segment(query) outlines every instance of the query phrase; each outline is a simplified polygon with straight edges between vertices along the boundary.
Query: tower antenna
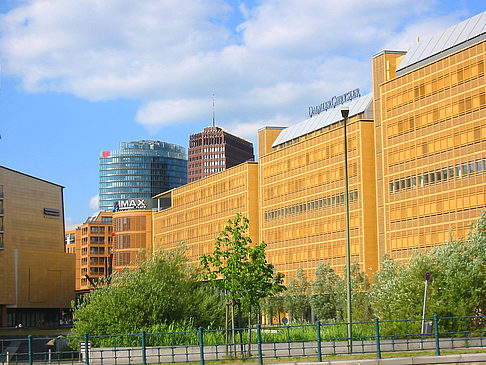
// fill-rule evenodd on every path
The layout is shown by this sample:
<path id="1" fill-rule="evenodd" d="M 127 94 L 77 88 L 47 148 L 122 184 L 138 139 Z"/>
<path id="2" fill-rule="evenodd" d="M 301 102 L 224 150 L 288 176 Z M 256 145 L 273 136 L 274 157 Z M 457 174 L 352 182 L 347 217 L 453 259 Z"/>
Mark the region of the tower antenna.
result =
<path id="1" fill-rule="evenodd" d="M 212 96 L 213 96 L 212 104 L 213 102 L 213 111 L 212 126 L 215 127 L 215 95 L 214 92 Z"/>

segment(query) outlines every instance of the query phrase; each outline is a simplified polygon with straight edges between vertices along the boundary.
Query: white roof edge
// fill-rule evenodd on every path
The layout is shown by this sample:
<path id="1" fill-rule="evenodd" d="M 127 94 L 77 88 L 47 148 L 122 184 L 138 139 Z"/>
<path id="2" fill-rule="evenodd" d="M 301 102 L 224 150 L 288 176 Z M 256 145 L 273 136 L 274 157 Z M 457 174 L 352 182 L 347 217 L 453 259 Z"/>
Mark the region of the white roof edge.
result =
<path id="1" fill-rule="evenodd" d="M 320 129 L 342 120 L 339 106 L 335 108 L 330 109 L 296 124 L 288 127 L 281 132 L 272 145 L 274 147 Z M 372 92 L 359 98 L 343 104 L 342 106 L 349 106 L 350 110 L 349 117 L 351 117 L 366 111 L 366 110 L 372 102 Z"/>

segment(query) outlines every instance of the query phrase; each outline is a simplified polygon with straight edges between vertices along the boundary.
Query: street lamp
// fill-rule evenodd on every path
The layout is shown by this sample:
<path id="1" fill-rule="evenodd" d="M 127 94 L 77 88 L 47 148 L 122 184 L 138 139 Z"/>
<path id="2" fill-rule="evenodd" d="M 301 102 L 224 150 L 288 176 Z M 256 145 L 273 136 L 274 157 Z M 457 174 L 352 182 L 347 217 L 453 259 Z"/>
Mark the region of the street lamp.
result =
<path id="1" fill-rule="evenodd" d="M 349 205 L 349 189 L 348 166 L 347 130 L 347 123 L 349 115 L 349 106 L 341 106 L 341 114 L 344 120 L 344 151 L 345 173 L 345 194 L 346 216 L 346 274 L 347 296 L 347 318 L 348 348 L 349 352 L 352 352 L 352 317 L 351 294 L 351 287 L 350 250 Z"/>

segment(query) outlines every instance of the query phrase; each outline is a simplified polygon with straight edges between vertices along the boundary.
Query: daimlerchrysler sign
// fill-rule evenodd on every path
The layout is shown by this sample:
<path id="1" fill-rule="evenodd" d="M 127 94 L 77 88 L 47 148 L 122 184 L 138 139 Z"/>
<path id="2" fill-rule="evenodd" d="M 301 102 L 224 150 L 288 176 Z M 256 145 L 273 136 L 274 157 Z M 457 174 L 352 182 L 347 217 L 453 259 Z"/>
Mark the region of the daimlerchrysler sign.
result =
<path id="1" fill-rule="evenodd" d="M 329 109 L 334 108 L 337 106 L 345 103 L 361 96 L 359 87 L 346 93 L 342 95 L 332 97 L 331 99 L 327 101 L 316 106 L 309 107 L 309 117 L 311 117 Z"/>
<path id="2" fill-rule="evenodd" d="M 133 210 L 143 210 L 152 209 L 153 207 L 153 199 L 142 199 L 136 198 L 138 199 L 131 199 L 121 200 L 114 203 L 114 211 Z"/>

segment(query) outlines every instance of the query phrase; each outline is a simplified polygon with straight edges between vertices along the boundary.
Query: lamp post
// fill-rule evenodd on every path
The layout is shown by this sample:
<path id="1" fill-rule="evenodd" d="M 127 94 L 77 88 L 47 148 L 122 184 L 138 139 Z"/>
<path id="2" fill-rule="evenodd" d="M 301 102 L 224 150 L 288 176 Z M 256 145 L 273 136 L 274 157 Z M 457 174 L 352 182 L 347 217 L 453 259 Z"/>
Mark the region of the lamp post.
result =
<path id="1" fill-rule="evenodd" d="M 351 256 L 350 249 L 349 204 L 349 189 L 348 166 L 348 158 L 347 135 L 347 123 L 349 115 L 349 107 L 343 106 L 341 109 L 341 114 L 344 120 L 344 151 L 345 173 L 345 195 L 346 217 L 346 275 L 347 297 L 347 323 L 348 345 L 348 349 L 351 354 L 352 351 L 352 317 L 351 294 L 351 279 L 350 256 Z"/>

